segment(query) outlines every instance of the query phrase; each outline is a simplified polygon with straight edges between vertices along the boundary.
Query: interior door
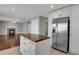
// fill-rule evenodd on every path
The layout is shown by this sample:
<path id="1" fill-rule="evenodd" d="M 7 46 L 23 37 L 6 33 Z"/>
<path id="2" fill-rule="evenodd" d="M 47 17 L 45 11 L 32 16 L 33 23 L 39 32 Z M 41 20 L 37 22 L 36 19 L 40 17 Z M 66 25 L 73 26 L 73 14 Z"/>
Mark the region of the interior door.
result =
<path id="1" fill-rule="evenodd" d="M 65 52 L 67 52 L 67 48 L 68 40 L 68 18 L 61 18 L 63 19 L 58 19 L 57 22 L 57 28 L 58 26 L 57 33 L 58 31 L 57 35 L 58 33 L 57 40 L 57 49 L 61 50 Z"/>

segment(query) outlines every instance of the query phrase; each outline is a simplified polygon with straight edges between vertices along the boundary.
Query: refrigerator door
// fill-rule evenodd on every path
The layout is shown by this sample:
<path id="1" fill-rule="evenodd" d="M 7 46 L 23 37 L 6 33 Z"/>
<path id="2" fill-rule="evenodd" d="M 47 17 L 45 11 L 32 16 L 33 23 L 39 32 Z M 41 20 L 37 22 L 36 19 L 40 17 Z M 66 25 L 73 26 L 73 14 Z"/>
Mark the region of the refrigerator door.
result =
<path id="1" fill-rule="evenodd" d="M 52 27 L 52 47 L 56 48 L 57 46 L 57 25 L 56 20 L 53 20 L 52 24 L 53 22 Z"/>
<path id="2" fill-rule="evenodd" d="M 63 19 L 58 19 L 57 22 L 57 28 L 58 26 L 57 31 L 58 32 L 57 35 L 58 33 L 57 38 L 57 49 L 61 50 L 62 51 L 67 52 L 67 48 L 68 40 L 68 18 L 61 18 Z"/>

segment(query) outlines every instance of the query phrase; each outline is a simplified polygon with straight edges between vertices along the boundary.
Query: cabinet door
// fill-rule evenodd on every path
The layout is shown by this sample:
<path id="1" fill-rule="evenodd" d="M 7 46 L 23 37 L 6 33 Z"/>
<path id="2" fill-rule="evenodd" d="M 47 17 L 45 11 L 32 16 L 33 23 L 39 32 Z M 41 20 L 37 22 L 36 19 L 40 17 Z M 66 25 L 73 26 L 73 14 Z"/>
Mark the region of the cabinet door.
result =
<path id="1" fill-rule="evenodd" d="M 35 42 L 31 41 L 30 40 L 28 45 L 29 47 L 29 55 L 35 55 Z"/>
<path id="2" fill-rule="evenodd" d="M 20 50 L 22 54 L 27 55 L 29 54 L 29 44 L 28 46 L 29 43 L 27 39 L 25 38 L 21 38 L 20 41 Z"/>
<path id="3" fill-rule="evenodd" d="M 31 41 L 32 40 L 27 39 L 27 41 L 23 43 L 24 49 L 23 47 L 24 54 L 29 55 L 34 55 L 35 53 L 35 42 Z"/>
<path id="4" fill-rule="evenodd" d="M 35 53 L 35 42 L 32 41 L 26 38 L 20 39 L 21 42 L 20 43 L 20 50 L 22 54 L 27 55 L 34 55 Z"/>
<path id="5" fill-rule="evenodd" d="M 23 46 L 19 47 L 22 48 L 20 50 L 23 55 L 29 55 L 29 49 L 25 47 L 21 47 Z"/>

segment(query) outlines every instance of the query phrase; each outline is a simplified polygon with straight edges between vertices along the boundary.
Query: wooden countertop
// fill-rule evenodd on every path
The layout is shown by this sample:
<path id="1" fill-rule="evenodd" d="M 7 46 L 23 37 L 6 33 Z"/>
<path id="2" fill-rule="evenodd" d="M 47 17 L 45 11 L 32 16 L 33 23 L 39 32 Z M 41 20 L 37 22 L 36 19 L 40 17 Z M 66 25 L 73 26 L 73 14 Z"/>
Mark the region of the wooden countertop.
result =
<path id="1" fill-rule="evenodd" d="M 38 42 L 44 40 L 49 39 L 49 37 L 43 35 L 33 34 L 20 34 L 23 36 L 26 38 L 27 38 L 35 42 Z"/>

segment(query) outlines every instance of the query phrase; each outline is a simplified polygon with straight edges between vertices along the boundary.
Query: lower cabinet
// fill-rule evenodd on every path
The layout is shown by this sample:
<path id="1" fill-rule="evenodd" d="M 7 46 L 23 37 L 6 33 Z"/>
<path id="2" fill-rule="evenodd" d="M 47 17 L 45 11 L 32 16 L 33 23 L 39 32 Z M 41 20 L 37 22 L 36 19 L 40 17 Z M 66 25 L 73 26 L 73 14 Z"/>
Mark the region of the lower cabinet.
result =
<path id="1" fill-rule="evenodd" d="M 27 55 L 31 55 L 35 54 L 35 42 L 32 41 L 22 36 L 20 36 L 20 48 L 21 54 Z"/>
<path id="2" fill-rule="evenodd" d="M 49 55 L 50 53 L 50 45 L 49 47 L 50 43 L 48 42 L 51 42 L 47 39 L 39 42 L 30 41 L 32 40 L 26 38 L 22 36 L 20 36 L 20 48 L 21 54 L 26 55 Z"/>

